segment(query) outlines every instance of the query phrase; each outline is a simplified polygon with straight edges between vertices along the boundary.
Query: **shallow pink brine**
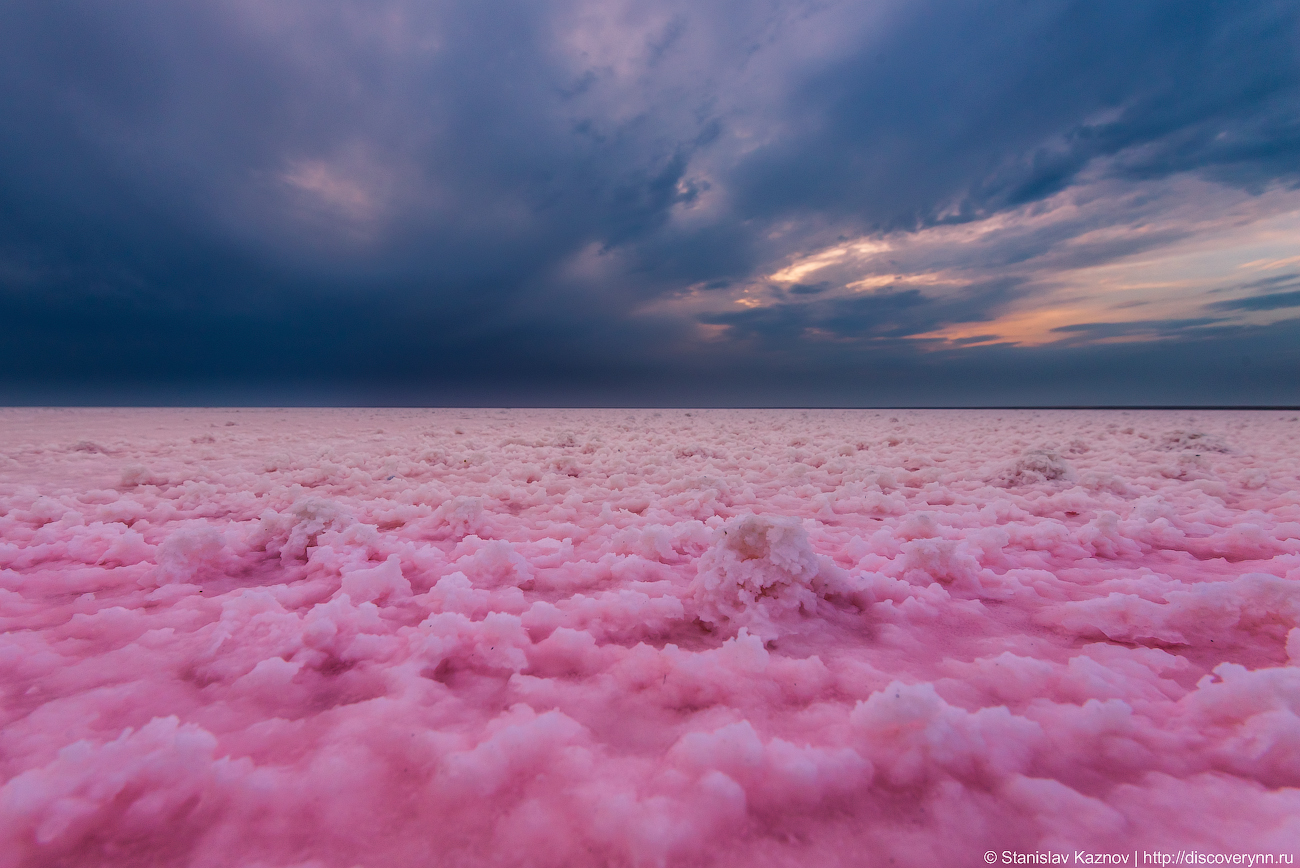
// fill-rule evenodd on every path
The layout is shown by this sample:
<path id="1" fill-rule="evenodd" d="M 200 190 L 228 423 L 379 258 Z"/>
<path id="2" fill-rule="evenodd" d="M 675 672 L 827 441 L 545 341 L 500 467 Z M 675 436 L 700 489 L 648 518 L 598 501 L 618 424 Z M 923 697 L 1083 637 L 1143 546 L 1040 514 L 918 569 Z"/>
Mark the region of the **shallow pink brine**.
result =
<path id="1" fill-rule="evenodd" d="M 0 866 L 369 866 L 961 866 L 1087 854 L 1291 854 L 1300 848 L 1300 428 L 1295 412 L 1133 411 L 153 410 L 3 409 L 0 428 Z"/>

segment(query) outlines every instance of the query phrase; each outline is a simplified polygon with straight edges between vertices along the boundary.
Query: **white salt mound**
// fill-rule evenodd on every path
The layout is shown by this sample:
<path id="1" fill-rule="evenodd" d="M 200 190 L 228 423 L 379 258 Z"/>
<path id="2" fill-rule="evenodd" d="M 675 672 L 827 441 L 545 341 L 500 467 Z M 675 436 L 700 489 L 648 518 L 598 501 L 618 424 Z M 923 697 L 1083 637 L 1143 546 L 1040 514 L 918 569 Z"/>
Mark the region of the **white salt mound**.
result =
<path id="1" fill-rule="evenodd" d="M 730 520 L 715 531 L 714 544 L 698 561 L 699 574 L 694 585 L 694 596 L 701 620 L 734 632 L 735 628 L 748 627 L 751 632 L 764 637 L 775 637 L 779 631 L 774 621 L 795 612 L 816 613 L 817 595 L 813 588 L 820 567 L 800 521 L 791 518 L 745 515 Z"/>

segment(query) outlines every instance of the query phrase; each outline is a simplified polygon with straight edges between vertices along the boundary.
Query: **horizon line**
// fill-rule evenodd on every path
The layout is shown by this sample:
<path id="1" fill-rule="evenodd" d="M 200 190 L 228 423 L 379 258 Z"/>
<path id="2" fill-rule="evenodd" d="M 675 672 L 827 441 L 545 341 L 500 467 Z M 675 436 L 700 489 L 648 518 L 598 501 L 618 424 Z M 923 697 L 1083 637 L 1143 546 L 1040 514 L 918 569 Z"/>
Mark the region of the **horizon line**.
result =
<path id="1" fill-rule="evenodd" d="M 0 404 L 0 410 L 34 409 L 55 410 L 131 409 L 144 410 L 324 410 L 328 409 L 375 410 L 609 410 L 654 411 L 671 410 L 694 411 L 721 410 L 987 410 L 1103 410 L 1107 411 L 1144 410 L 1207 411 L 1300 411 L 1300 405 L 1146 404 L 980 405 L 767 405 L 723 406 L 549 405 L 369 405 L 362 404 L 280 405 L 269 404 L 213 405 L 79 404 Z"/>

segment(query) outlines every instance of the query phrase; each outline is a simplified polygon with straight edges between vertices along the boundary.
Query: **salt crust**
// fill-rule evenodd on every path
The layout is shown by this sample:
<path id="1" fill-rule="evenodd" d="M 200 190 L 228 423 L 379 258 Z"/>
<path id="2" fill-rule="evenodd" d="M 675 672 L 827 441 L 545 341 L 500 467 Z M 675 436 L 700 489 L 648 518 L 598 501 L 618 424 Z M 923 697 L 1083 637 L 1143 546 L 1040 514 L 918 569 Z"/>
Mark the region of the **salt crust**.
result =
<path id="1" fill-rule="evenodd" d="M 1300 508 L 1295 414 L 1197 412 L 0 410 L 0 865 L 385 866 L 420 865 L 972 865 L 990 850 L 1172 850 L 1292 852 L 1300 841 Z"/>

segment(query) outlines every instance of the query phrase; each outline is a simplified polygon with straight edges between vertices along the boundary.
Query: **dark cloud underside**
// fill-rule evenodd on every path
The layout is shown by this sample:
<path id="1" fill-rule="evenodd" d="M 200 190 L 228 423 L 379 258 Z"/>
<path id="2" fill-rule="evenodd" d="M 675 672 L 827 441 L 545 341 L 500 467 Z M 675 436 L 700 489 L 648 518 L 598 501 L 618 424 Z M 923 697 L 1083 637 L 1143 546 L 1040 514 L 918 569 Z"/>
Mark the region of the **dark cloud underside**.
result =
<path id="1" fill-rule="evenodd" d="M 1106 235 L 1149 205 L 1150 183 L 1185 176 L 1249 198 L 1300 186 L 1300 7 L 1288 2 L 816 2 L 626 3 L 227 2 L 56 0 L 0 6 L 0 400 L 548 403 L 982 403 L 1109 403 L 1107 389 L 1142 402 L 1220 402 L 1233 393 L 1272 403 L 1296 401 L 1296 320 L 1249 324 L 1229 318 L 1300 307 L 1292 272 L 1231 286 L 1247 298 L 1188 301 L 1188 314 L 1126 323 L 1085 322 L 1054 328 L 1059 347 L 1009 347 L 982 325 L 1033 299 L 1058 274 L 1173 244 L 1194 231 L 1186 221 Z M 1079 221 L 1001 233 L 997 243 L 898 268 L 965 268 L 975 275 L 943 291 L 900 283 L 855 294 L 820 274 L 778 285 L 768 278 L 785 261 L 856 235 L 958 225 L 1027 207 L 1100 184 L 1120 203 Z M 762 305 L 671 312 L 690 293 L 719 298 L 752 285 L 772 294 Z M 978 335 L 943 344 L 920 336 L 957 323 Z M 1136 392 L 1121 374 L 1140 355 L 1150 376 Z"/>

